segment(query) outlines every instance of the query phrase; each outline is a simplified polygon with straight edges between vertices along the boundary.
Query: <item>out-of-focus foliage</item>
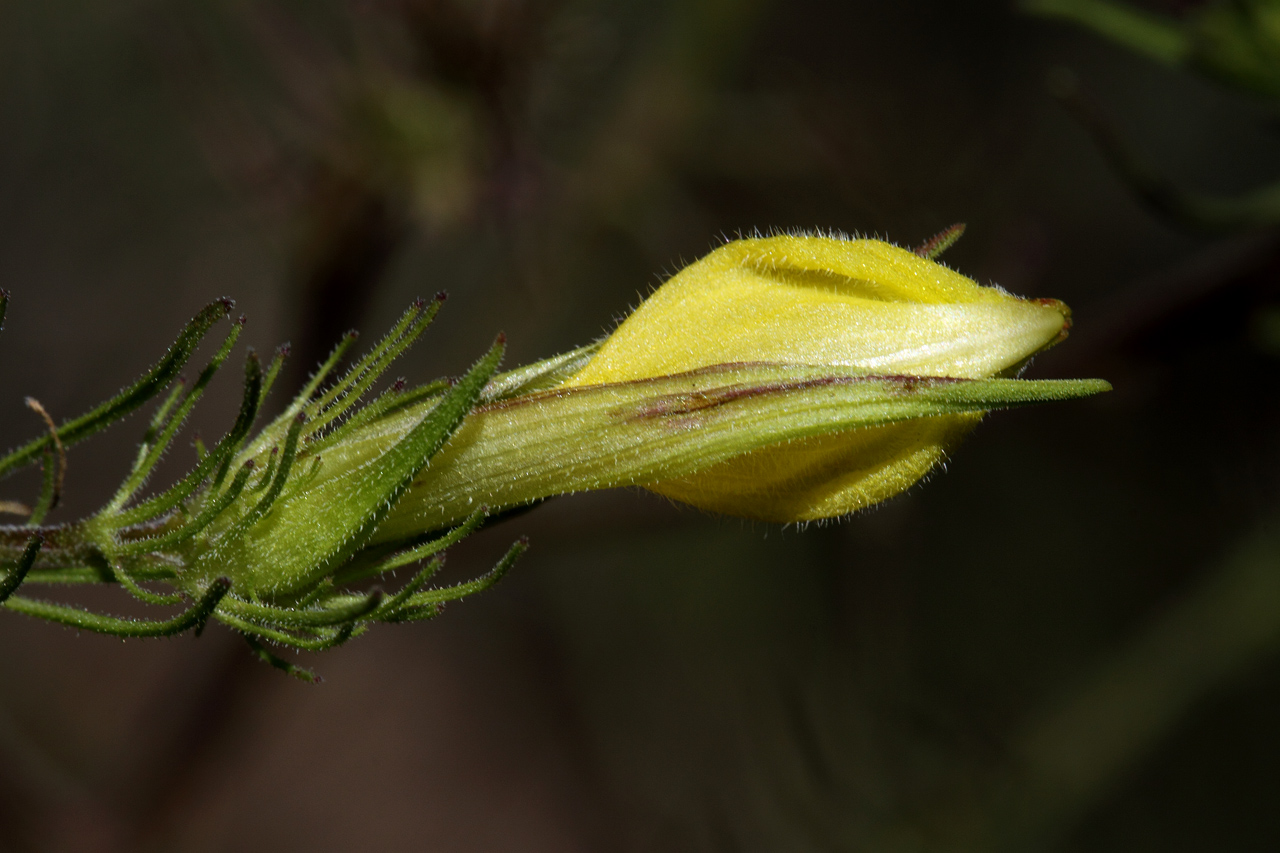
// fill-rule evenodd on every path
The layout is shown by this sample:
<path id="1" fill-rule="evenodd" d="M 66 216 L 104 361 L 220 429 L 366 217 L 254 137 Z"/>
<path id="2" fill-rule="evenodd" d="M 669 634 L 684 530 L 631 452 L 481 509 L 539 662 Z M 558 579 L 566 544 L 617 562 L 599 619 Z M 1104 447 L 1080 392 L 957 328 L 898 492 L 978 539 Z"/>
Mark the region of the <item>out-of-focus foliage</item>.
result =
<path id="1" fill-rule="evenodd" d="M 1136 52 L 1170 66 L 1189 68 L 1231 86 L 1268 99 L 1280 100 L 1280 4 L 1272 0 L 1216 0 L 1200 3 L 1179 17 L 1154 13 L 1116 0 L 1022 0 L 1023 9 L 1036 14 L 1069 20 L 1087 27 Z"/>
<path id="2" fill-rule="evenodd" d="M 1022 7 L 1034 14 L 1071 21 L 1086 27 L 1135 52 L 1172 67 L 1184 68 L 1280 106 L 1280 3 L 1275 0 L 1209 0 L 1178 17 L 1157 14 L 1112 0 L 1022 0 Z M 1174 218 L 1212 229 L 1228 229 L 1280 223 L 1280 182 L 1233 198 L 1218 198 L 1182 191 L 1137 156 L 1091 103 L 1083 99 L 1072 76 L 1060 74 L 1056 81 L 1057 94 L 1072 107 L 1083 123 L 1091 130 L 1121 176 L 1153 207 Z"/>

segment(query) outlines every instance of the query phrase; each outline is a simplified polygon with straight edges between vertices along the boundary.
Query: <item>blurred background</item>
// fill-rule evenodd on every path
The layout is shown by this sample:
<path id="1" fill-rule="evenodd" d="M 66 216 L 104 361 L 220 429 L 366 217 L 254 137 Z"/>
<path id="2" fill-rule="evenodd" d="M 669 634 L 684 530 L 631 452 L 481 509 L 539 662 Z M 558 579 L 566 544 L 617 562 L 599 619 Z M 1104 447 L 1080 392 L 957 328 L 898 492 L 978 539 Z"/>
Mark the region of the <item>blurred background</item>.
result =
<path id="1" fill-rule="evenodd" d="M 1005 0 L 81 0 L 12 0 L 0 6 L 0 283 L 14 293 L 0 348 L 0 443 L 10 447 L 42 429 L 21 399 L 32 394 L 59 420 L 106 398 L 157 358 L 187 318 L 214 296 L 234 296 L 260 352 L 291 339 L 293 387 L 347 327 L 379 334 L 414 296 L 449 290 L 445 312 L 400 369 L 415 382 L 462 370 L 503 330 L 512 366 L 596 339 L 665 276 L 732 236 L 771 229 L 839 229 L 915 245 L 957 221 L 969 230 L 945 261 L 979 281 L 1073 306 L 1073 339 L 1037 359 L 1029 377 L 1103 376 L 1116 390 L 1098 399 L 994 414 L 928 483 L 842 523 L 783 528 L 709 516 L 637 490 L 563 497 L 468 540 L 449 560 L 457 577 L 479 574 L 521 533 L 534 547 L 500 586 L 423 625 L 378 628 L 349 646 L 303 660 L 327 679 L 310 687 L 257 663 L 232 633 L 124 643 L 0 613 L 0 850 L 885 851 L 1280 850 L 1280 440 L 1280 232 L 1260 217 L 1208 230 L 1143 202 L 1094 137 L 1117 137 L 1175 185 L 1228 197 L 1280 179 L 1280 114 L 1273 99 L 1138 56 L 1085 30 L 1018 12 Z M 62 521 L 98 506 L 125 472 L 143 423 L 137 417 L 72 452 Z M 218 435 L 233 419 L 239 388 L 223 376 L 198 411 L 197 428 Z M 1045 80 L 1054 68 L 1071 68 L 1079 87 L 1065 107 Z M 1205 4 L 1152 1 L 1144 8 L 1177 18 Z M 31 500 L 35 479 L 13 477 L 2 497 Z M 121 612 L 119 597 L 84 598 Z"/>

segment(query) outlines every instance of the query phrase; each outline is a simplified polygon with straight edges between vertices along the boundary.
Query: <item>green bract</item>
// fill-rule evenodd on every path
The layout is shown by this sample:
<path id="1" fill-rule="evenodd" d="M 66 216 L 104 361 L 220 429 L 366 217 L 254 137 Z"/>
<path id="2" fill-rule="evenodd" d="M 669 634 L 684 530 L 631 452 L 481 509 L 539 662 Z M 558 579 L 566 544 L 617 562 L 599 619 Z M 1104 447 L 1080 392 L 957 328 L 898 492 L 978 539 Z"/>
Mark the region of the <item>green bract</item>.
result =
<path id="1" fill-rule="evenodd" d="M 395 594 L 344 589 L 342 583 L 372 576 L 428 558 L 479 526 L 486 514 L 480 509 L 455 530 L 398 554 L 369 548 L 378 525 L 429 458 L 434 455 L 476 403 L 498 366 L 503 348 L 502 338 L 463 378 L 409 389 L 394 385 L 362 407 L 357 405 L 396 357 L 409 347 L 436 315 L 444 296 L 414 304 L 384 339 L 327 389 L 322 386 L 356 336 L 347 336 L 287 409 L 249 441 L 253 425 L 286 351 L 282 349 L 265 371 L 252 351 L 246 356 L 241 410 L 228 435 L 204 453 L 190 474 L 160 493 L 139 499 L 148 477 L 237 340 L 244 320 L 240 318 L 190 388 L 175 378 L 205 334 L 231 311 L 230 299 L 213 303 L 191 321 L 159 364 L 121 394 L 86 415 L 67 422 L 0 460 L 0 473 L 43 460 L 46 474 L 43 491 L 27 526 L 0 528 L 0 549 L 9 566 L 0 584 L 0 601 L 9 609 L 83 629 L 122 636 L 162 636 L 202 628 L 210 617 L 240 631 L 263 659 L 307 679 L 312 675 L 277 658 L 263 647 L 261 640 L 313 651 L 340 644 L 375 622 L 411 621 L 435 616 L 443 603 L 485 588 L 502 576 L 527 545 L 518 541 L 490 573 L 475 581 L 436 589 L 426 587 L 443 562 L 436 557 Z M 146 430 L 131 471 L 105 508 L 89 518 L 70 525 L 40 527 L 44 510 L 55 504 L 63 447 L 112 423 L 171 386 Z M 14 595 L 21 584 L 115 582 L 146 603 L 186 607 L 179 615 L 158 621 L 122 619 Z M 396 441 L 334 478 L 321 453 L 363 427 L 391 417 L 405 425 Z M 297 494 L 322 483 L 341 487 L 299 527 L 284 509 Z M 290 532 L 269 568 L 247 559 L 256 544 L 274 538 L 282 523 Z"/>

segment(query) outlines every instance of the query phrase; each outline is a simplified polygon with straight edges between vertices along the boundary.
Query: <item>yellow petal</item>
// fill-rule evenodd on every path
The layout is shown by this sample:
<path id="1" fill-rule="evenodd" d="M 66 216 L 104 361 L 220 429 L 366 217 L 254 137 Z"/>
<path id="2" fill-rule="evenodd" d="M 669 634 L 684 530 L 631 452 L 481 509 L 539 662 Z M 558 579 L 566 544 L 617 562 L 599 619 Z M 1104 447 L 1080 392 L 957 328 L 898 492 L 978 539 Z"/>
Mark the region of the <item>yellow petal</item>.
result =
<path id="1" fill-rule="evenodd" d="M 1017 365 L 1059 337 L 1066 322 L 1065 307 L 1054 301 L 1027 301 L 975 282 L 941 265 L 881 241 L 778 237 L 732 242 L 685 269 L 663 285 L 617 328 L 586 368 L 567 383 L 573 386 L 667 375 L 719 363 L 762 361 L 858 367 L 874 373 L 983 378 Z"/>
<path id="2" fill-rule="evenodd" d="M 981 414 L 923 418 L 898 424 L 862 428 L 839 434 L 814 437 L 752 451 L 682 478 L 667 480 L 645 486 L 651 491 L 710 511 L 764 521 L 793 522 L 838 517 L 881 502 L 909 488 L 937 464 L 979 423 Z"/>

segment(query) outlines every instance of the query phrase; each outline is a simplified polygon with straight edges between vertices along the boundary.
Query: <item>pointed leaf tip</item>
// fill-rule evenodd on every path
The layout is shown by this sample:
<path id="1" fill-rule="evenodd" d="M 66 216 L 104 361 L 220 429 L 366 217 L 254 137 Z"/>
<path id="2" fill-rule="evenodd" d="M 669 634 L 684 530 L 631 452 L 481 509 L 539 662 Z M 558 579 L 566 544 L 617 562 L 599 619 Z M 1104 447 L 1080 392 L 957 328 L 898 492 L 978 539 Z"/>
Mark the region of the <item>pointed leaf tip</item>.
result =
<path id="1" fill-rule="evenodd" d="M 957 223 L 932 236 L 920 246 L 914 249 L 912 253 L 930 260 L 934 260 L 957 242 L 963 235 L 967 227 L 965 223 Z"/>

